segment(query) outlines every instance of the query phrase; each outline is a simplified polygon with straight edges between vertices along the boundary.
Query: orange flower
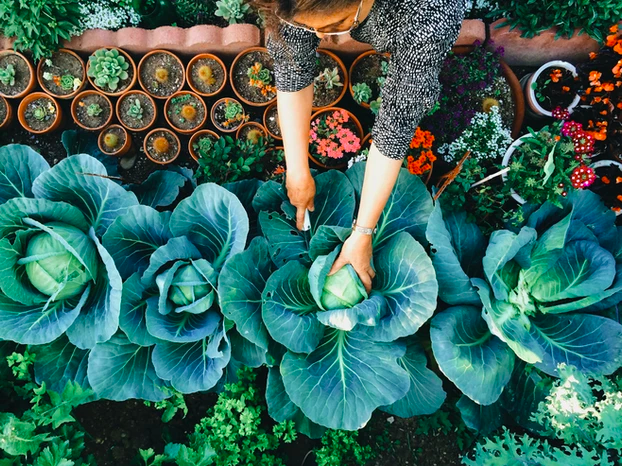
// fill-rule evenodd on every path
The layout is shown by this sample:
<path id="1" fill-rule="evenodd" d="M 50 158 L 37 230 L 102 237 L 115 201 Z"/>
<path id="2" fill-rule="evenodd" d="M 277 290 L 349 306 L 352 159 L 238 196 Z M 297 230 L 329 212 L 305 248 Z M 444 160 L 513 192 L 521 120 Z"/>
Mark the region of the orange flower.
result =
<path id="1" fill-rule="evenodd" d="M 561 137 L 559 135 L 555 135 L 557 136 L 554 136 L 555 141 L 560 141 Z"/>
<path id="2" fill-rule="evenodd" d="M 595 87 L 594 90 L 596 92 L 601 92 L 603 89 L 601 85 L 599 85 Z"/>
<path id="3" fill-rule="evenodd" d="M 622 182 L 622 178 L 621 177 L 617 177 L 616 179 L 616 183 L 620 183 Z"/>
<path id="4" fill-rule="evenodd" d="M 609 32 L 615 33 L 618 32 L 619 25 L 618 24 L 614 24 L 609 28 Z"/>
<path id="5" fill-rule="evenodd" d="M 601 181 L 605 184 L 610 184 L 610 179 L 606 176 L 602 176 L 601 179 Z"/>
<path id="6" fill-rule="evenodd" d="M 609 92 L 614 90 L 614 86 L 612 83 L 608 82 L 607 83 L 603 83 L 602 88 L 603 86 L 604 91 L 605 91 Z"/>
<path id="7" fill-rule="evenodd" d="M 594 97 L 591 103 L 592 106 L 593 104 L 601 102 L 601 97 L 597 96 L 595 97 Z"/>
<path id="8" fill-rule="evenodd" d="M 567 86 L 562 86 L 563 93 L 564 92 L 569 92 L 570 90 L 571 89 Z"/>
<path id="9" fill-rule="evenodd" d="M 592 60 L 596 58 L 597 57 L 597 53 L 593 52 L 590 52 L 589 54 L 589 58 Z"/>
<path id="10" fill-rule="evenodd" d="M 614 51 L 619 54 L 622 54 L 622 43 L 619 39 L 613 48 Z"/>
<path id="11" fill-rule="evenodd" d="M 615 78 L 621 77 L 621 72 L 622 60 L 619 60 L 615 66 L 615 67 L 612 68 L 612 73 L 613 73 Z"/>
<path id="12" fill-rule="evenodd" d="M 590 95 L 592 91 L 592 88 L 587 88 L 585 92 L 588 96 L 589 93 Z"/>
<path id="13" fill-rule="evenodd" d="M 550 79 L 553 81 L 551 82 L 557 83 L 562 76 L 562 73 L 560 69 L 554 69 L 550 74 Z"/>
<path id="14" fill-rule="evenodd" d="M 589 80 L 591 85 L 594 86 L 598 86 L 600 85 L 599 80 L 602 75 L 603 74 L 597 71 L 591 71 L 589 75 Z"/>

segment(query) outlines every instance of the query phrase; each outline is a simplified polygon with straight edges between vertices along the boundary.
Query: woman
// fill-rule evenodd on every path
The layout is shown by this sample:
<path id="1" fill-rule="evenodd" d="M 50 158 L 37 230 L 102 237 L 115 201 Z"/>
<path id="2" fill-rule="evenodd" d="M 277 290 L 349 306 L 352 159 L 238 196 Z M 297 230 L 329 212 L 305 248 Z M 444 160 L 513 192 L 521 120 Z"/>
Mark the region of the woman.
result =
<path id="1" fill-rule="evenodd" d="M 260 3 L 270 8 L 267 19 L 277 24 L 269 29 L 268 48 L 274 59 L 278 109 L 287 165 L 286 186 L 289 199 L 297 209 L 297 228 L 302 229 L 306 209 L 314 210 L 315 185 L 308 166 L 308 143 L 313 95 L 313 82 L 318 73 L 315 52 L 321 38 L 327 35 L 350 33 L 355 40 L 371 44 L 377 52 L 390 52 L 389 72 L 381 91 L 382 104 L 371 133 L 373 141 L 369 152 L 358 214 L 353 229 L 332 269 L 331 275 L 346 264 L 351 264 L 369 292 L 375 274 L 371 265 L 373 232 L 393 188 L 415 130 L 424 114 L 433 106 L 439 95 L 438 75 L 445 57 L 458 37 L 464 14 L 463 0 L 279 0 Z"/>

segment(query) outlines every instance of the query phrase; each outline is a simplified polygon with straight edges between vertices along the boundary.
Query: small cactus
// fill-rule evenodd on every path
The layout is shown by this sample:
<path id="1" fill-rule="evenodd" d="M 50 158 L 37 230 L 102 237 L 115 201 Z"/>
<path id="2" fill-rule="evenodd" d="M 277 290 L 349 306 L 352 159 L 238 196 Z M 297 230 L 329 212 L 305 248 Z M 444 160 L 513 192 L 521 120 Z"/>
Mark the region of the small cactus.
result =
<path id="1" fill-rule="evenodd" d="M 197 115 L 197 111 L 195 107 L 191 105 L 184 105 L 181 110 L 180 115 L 183 118 L 188 121 L 190 121 L 195 120 L 195 119 Z"/>
<path id="2" fill-rule="evenodd" d="M 213 71 L 211 67 L 207 65 L 204 65 L 198 68 L 198 78 L 202 81 L 207 85 L 210 86 L 215 84 L 216 80 L 213 75 L 214 75 Z"/>
<path id="3" fill-rule="evenodd" d="M 169 72 L 167 69 L 163 68 L 157 68 L 155 71 L 155 79 L 158 83 L 162 84 L 166 84 L 168 82 L 169 78 Z"/>
<path id="4" fill-rule="evenodd" d="M 486 97 L 488 98 L 483 99 L 482 106 L 483 111 L 487 113 L 489 113 L 494 106 L 500 107 L 500 103 L 497 99 L 490 97 Z"/>
<path id="5" fill-rule="evenodd" d="M 160 154 L 164 154 L 168 153 L 170 148 L 170 144 L 166 137 L 162 136 L 158 136 L 160 137 L 155 138 L 153 142 L 153 147 L 156 152 Z"/>
<path id="6" fill-rule="evenodd" d="M 111 132 L 107 132 L 104 136 L 103 140 L 104 144 L 107 148 L 112 149 L 116 148 L 119 142 L 119 137 L 115 134 Z"/>
<path id="7" fill-rule="evenodd" d="M 247 133 L 246 138 L 249 142 L 255 145 L 259 143 L 260 139 L 264 137 L 264 135 L 262 131 L 257 129 L 252 129 Z"/>

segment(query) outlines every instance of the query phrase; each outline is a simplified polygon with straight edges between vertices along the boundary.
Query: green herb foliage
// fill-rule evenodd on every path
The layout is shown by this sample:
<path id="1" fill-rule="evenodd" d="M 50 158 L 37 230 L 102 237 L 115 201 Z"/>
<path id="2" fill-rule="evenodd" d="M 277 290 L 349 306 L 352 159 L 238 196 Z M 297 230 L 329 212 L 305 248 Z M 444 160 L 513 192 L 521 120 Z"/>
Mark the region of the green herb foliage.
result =
<path id="1" fill-rule="evenodd" d="M 341 430 L 327 430 L 321 439 L 322 447 L 315 451 L 317 465 L 322 466 L 349 465 L 366 465 L 374 456 L 370 446 L 362 446 L 358 441 L 358 431 L 353 432 Z"/>
<path id="2" fill-rule="evenodd" d="M 602 43 L 610 26 L 620 21 L 622 12 L 621 7 L 621 2 L 617 0 L 605 0 L 601 1 L 587 0 L 570 0 L 563 2 L 555 0 L 500 0 L 498 8 L 489 13 L 487 17 L 506 18 L 498 27 L 509 25 L 510 29 L 519 28 L 522 32 L 522 37 L 533 37 L 541 32 L 554 27 L 556 28 L 556 39 L 561 37 L 570 38 L 574 33 L 575 29 L 580 29 L 580 35 L 585 33 Z"/>
<path id="3" fill-rule="evenodd" d="M 60 47 L 61 41 L 70 39 L 72 35 L 76 34 L 79 27 L 81 16 L 78 0 L 32 0 L 28 1 L 0 0 L 0 31 L 3 35 L 16 38 L 13 47 L 19 51 L 30 51 L 36 61 L 49 56 Z"/>

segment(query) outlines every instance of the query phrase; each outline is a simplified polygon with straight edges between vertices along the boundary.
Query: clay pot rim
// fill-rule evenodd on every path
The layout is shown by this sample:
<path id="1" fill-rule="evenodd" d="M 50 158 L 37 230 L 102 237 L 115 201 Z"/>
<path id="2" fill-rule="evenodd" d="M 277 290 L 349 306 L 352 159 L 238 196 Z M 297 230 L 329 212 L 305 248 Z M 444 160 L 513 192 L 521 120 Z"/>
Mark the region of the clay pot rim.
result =
<path id="1" fill-rule="evenodd" d="M 344 82 L 340 94 L 334 101 L 329 104 L 325 106 L 319 107 L 312 106 L 312 111 L 314 112 L 322 109 L 336 106 L 344 97 L 348 88 L 349 88 L 350 84 L 349 70 L 347 70 L 345 65 L 343 61 L 340 57 L 333 52 L 327 49 L 317 49 L 317 52 L 324 54 L 332 58 L 336 61 L 343 74 L 344 78 Z"/>
<path id="2" fill-rule="evenodd" d="M 17 51 L 9 49 L 0 50 L 0 56 L 7 54 L 13 54 L 18 56 L 22 58 L 27 65 L 30 73 L 30 76 L 27 87 L 24 90 L 17 94 L 10 96 L 0 92 L 0 96 L 4 97 L 8 99 L 18 99 L 23 98 L 27 95 L 31 93 L 35 86 L 35 70 L 33 64 L 29 61 L 27 57 L 21 53 Z"/>
<path id="3" fill-rule="evenodd" d="M 234 59 L 229 70 L 229 75 L 231 87 L 235 94 L 237 98 L 244 103 L 250 106 L 257 107 L 264 107 L 271 104 L 275 102 L 277 98 L 277 95 L 268 101 L 262 103 L 258 103 L 250 101 L 243 97 L 236 88 L 235 84 L 234 75 L 234 70 L 236 65 L 241 58 L 247 54 L 257 51 L 262 52 L 269 53 L 267 47 L 255 46 L 246 49 L 239 53 Z"/>
<path id="4" fill-rule="evenodd" d="M 5 118 L 1 121 L 0 122 L 0 129 L 3 129 L 4 127 L 9 125 L 12 119 L 13 115 L 13 108 L 8 100 L 4 96 L 0 95 L 0 101 L 4 101 L 6 109 L 6 113 Z"/>
<path id="5" fill-rule="evenodd" d="M 263 124 L 267 132 L 273 139 L 281 141 L 283 140 L 283 136 L 278 136 L 274 134 L 270 131 L 268 126 L 267 123 L 267 117 L 268 113 L 272 108 L 277 106 L 277 102 L 274 102 L 265 108 L 263 115 Z"/>
<path id="6" fill-rule="evenodd" d="M 373 49 L 364 52 L 357 56 L 349 68 L 348 73 L 348 86 L 351 96 L 355 102 L 360 106 L 369 110 L 370 104 L 363 102 L 358 104 L 354 98 L 354 94 L 352 84 L 352 74 L 357 64 L 364 58 L 370 55 L 381 55 L 389 59 L 391 55 L 386 52 L 381 53 Z"/>
<path id="7" fill-rule="evenodd" d="M 179 138 L 173 130 L 162 127 L 153 129 L 147 133 L 144 139 L 143 144 L 143 149 L 146 156 L 149 160 L 159 165 L 167 165 L 175 161 L 179 157 L 181 150 L 181 143 Z M 149 153 L 147 149 L 147 141 L 150 136 L 159 131 L 163 131 L 169 133 L 173 136 L 177 143 L 178 149 L 174 157 L 167 161 L 159 161 L 153 158 Z"/>
<path id="8" fill-rule="evenodd" d="M 346 109 L 338 107 L 331 107 L 322 109 L 312 114 L 310 118 L 310 122 L 312 121 L 324 113 L 331 112 L 337 110 L 342 110 L 346 111 L 353 122 L 355 122 L 359 134 L 358 134 L 360 141 L 363 139 L 363 128 L 359 120 L 353 113 Z M 338 169 L 343 168 L 348 166 L 348 160 L 341 164 L 330 166 L 323 164 L 313 156 L 309 150 L 308 152 L 308 156 L 314 163 L 323 168 L 328 169 Z"/>
<path id="9" fill-rule="evenodd" d="M 267 137 L 269 134 L 267 130 L 261 123 L 252 121 L 250 121 L 244 123 L 238 127 L 236 131 L 235 138 L 238 139 L 240 138 L 240 133 L 242 129 L 246 126 L 254 126 L 259 128 L 264 133 L 264 137 Z"/>
<path id="10" fill-rule="evenodd" d="M 246 122 L 242 122 L 240 125 L 235 128 L 231 129 L 226 129 L 222 128 L 222 126 L 217 124 L 214 117 L 214 113 L 217 106 L 222 102 L 230 100 L 233 100 L 237 102 L 242 106 L 244 115 L 247 116 L 247 114 L 244 108 L 238 99 L 231 97 L 224 97 L 217 100 L 212 106 L 210 110 L 210 118 L 213 125 L 218 131 L 225 133 L 232 133 L 236 132 L 239 127 Z"/>
<path id="11" fill-rule="evenodd" d="M 194 160 L 198 162 L 198 157 L 195 153 L 193 148 L 193 144 L 201 137 L 205 135 L 210 135 L 216 137 L 217 141 L 221 136 L 213 130 L 206 129 L 202 129 L 192 135 L 189 141 L 188 145 L 189 153 Z"/>
<path id="12" fill-rule="evenodd" d="M 186 90 L 182 90 L 175 93 L 168 98 L 165 103 L 163 111 L 167 124 L 177 132 L 181 134 L 189 134 L 199 130 L 203 128 L 207 120 L 208 109 L 206 104 L 202 97 L 191 91 Z M 204 110 L 204 117 L 198 125 L 191 129 L 184 130 L 177 127 L 169 120 L 168 114 L 168 110 L 172 99 L 176 97 L 185 94 L 191 94 L 200 101 L 203 106 Z"/>
<path id="13" fill-rule="evenodd" d="M 164 49 L 156 49 L 150 51 L 143 56 L 139 62 L 137 69 L 137 76 L 139 84 L 142 90 L 148 94 L 155 99 L 166 100 L 178 93 L 182 90 L 186 81 L 186 69 L 183 63 L 179 57 L 174 53 Z M 169 96 L 157 96 L 151 93 L 144 84 L 141 75 L 141 69 L 143 65 L 147 58 L 158 53 L 162 53 L 170 55 L 174 57 L 177 61 L 182 71 L 182 77 L 181 84 L 175 92 Z"/>
<path id="14" fill-rule="evenodd" d="M 86 70 L 86 66 L 84 60 L 75 52 L 69 49 L 64 48 L 60 48 L 57 52 L 67 53 L 67 54 L 71 55 L 79 61 L 82 67 L 82 77 L 81 79 L 82 83 L 77 90 L 73 91 L 69 94 L 63 95 L 59 95 L 55 94 L 44 85 L 44 81 L 42 75 L 42 71 L 44 60 L 40 60 L 37 66 L 36 72 L 37 76 L 37 80 L 40 87 L 48 94 L 58 99 L 71 99 L 78 95 L 82 91 L 83 91 L 87 83 Z"/>
<path id="15" fill-rule="evenodd" d="M 551 60 L 544 64 L 535 71 L 526 82 L 526 87 L 528 91 L 529 99 L 536 109 L 545 116 L 552 117 L 552 112 L 545 109 L 540 105 L 536 97 L 534 88 L 532 90 L 532 83 L 536 81 L 542 72 L 546 69 L 552 67 L 561 67 L 571 72 L 574 77 L 577 77 L 577 71 L 575 66 L 568 62 L 560 60 Z M 566 109 L 570 112 L 579 104 L 581 97 L 577 93 L 574 99 Z"/>
<path id="16" fill-rule="evenodd" d="M 95 51 L 89 55 L 89 59 L 87 59 L 86 64 L 86 72 L 88 80 L 92 87 L 97 90 L 108 96 L 113 97 L 117 97 L 121 95 L 125 92 L 132 89 L 135 85 L 137 80 L 137 68 L 135 62 L 128 52 L 116 46 L 102 46 L 96 50 L 106 49 L 110 50 L 115 49 L 119 51 L 119 53 L 124 55 L 131 65 L 133 71 L 133 75 L 131 80 L 127 87 L 122 90 L 113 92 L 104 90 L 100 87 L 96 86 L 92 78 L 88 75 L 88 71 L 90 66 L 90 58 L 95 52 Z"/>
<path id="17" fill-rule="evenodd" d="M 104 154 L 108 156 L 115 157 L 121 157 L 125 155 L 131 147 L 132 141 L 131 136 L 127 130 L 122 126 L 118 124 L 111 124 L 101 130 L 98 136 L 98 147 L 100 151 Z M 101 142 L 102 135 L 112 128 L 119 128 L 123 130 L 126 136 L 126 139 L 122 147 L 115 152 L 111 153 L 103 150 Z"/>
<path id="18" fill-rule="evenodd" d="M 212 97 L 220 94 L 225 87 L 228 81 L 228 73 L 227 68 L 222 60 L 217 56 L 213 54 L 209 53 L 202 53 L 194 56 L 189 62 L 186 68 L 186 81 L 191 89 L 193 91 L 197 94 L 204 97 Z M 213 60 L 220 64 L 222 68 L 224 77 L 223 82 L 217 91 L 211 93 L 207 93 L 201 92 L 196 88 L 192 82 L 191 75 L 192 77 L 191 69 L 194 64 L 199 60 L 204 58 L 208 58 Z"/>
<path id="19" fill-rule="evenodd" d="M 85 90 L 81 92 L 72 100 L 70 109 L 71 111 L 72 118 L 77 125 L 81 128 L 88 131 L 97 131 L 101 130 L 105 128 L 109 125 L 112 120 L 114 113 L 115 109 L 110 99 L 105 94 L 98 90 L 91 89 L 89 90 Z M 77 117 L 76 109 L 79 102 L 82 98 L 90 95 L 94 95 L 96 94 L 104 98 L 107 102 L 109 106 L 110 110 L 110 114 L 107 120 L 103 124 L 98 127 L 94 128 L 87 127 L 81 123 Z"/>
<path id="20" fill-rule="evenodd" d="M 27 95 L 20 103 L 18 109 L 18 119 L 21 125 L 29 132 L 33 134 L 44 134 L 52 132 L 57 129 L 60 124 L 62 116 L 62 110 L 57 100 L 48 94 L 43 92 L 35 92 Z M 29 103 L 40 98 L 45 98 L 53 102 L 56 108 L 55 119 L 49 127 L 43 130 L 34 130 L 27 125 L 24 114 L 26 108 Z"/>
<path id="21" fill-rule="evenodd" d="M 138 132 L 145 131 L 155 124 L 157 119 L 158 111 L 156 103 L 154 99 L 146 92 L 142 90 L 136 89 L 132 90 L 132 89 L 126 92 L 120 96 L 116 102 L 115 110 L 119 123 L 128 130 L 131 131 Z M 139 128 L 132 128 L 126 125 L 123 121 L 120 110 L 121 102 L 131 94 L 140 94 L 148 98 L 152 105 L 154 110 L 154 114 L 152 120 L 148 124 L 143 127 Z"/>

